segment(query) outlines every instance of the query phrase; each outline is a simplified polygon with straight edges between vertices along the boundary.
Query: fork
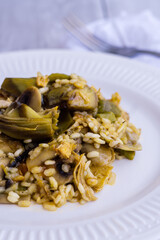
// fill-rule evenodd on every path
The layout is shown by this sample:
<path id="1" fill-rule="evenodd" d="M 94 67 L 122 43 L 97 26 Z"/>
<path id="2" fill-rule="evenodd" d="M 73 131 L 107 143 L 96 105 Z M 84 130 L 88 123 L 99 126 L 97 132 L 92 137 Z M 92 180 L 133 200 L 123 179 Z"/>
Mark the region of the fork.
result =
<path id="1" fill-rule="evenodd" d="M 80 19 L 73 15 L 70 16 L 65 18 L 63 22 L 64 26 L 69 33 L 73 35 L 72 36 L 78 40 L 86 47 L 91 51 L 99 51 L 111 53 L 129 57 L 135 56 L 135 55 L 143 53 L 144 54 L 149 54 L 154 55 L 158 57 L 160 57 L 160 52 L 157 52 L 149 50 L 142 49 L 138 49 L 134 47 L 127 47 L 125 46 L 121 47 L 115 46 L 105 41 L 104 41 L 96 36 L 86 28 L 86 26 Z"/>

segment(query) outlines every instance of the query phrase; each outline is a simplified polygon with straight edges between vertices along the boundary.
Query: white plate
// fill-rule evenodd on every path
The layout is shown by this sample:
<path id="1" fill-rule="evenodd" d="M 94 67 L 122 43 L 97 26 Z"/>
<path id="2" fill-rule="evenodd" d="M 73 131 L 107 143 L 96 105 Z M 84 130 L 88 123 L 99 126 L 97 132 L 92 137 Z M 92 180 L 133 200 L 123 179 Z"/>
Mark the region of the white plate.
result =
<path id="1" fill-rule="evenodd" d="M 10 53 L 0 55 L 0 72 L 1 82 L 6 77 L 14 77 L 35 76 L 37 71 L 41 71 L 44 74 L 49 74 L 53 72 L 76 73 L 87 79 L 88 83 L 101 88 L 103 93 L 106 98 L 110 97 L 113 92 L 118 91 L 122 97 L 122 105 L 130 114 L 132 122 L 138 127 L 142 128 L 142 133 L 141 142 L 143 147 L 143 151 L 137 153 L 134 161 L 125 160 L 117 161 L 113 164 L 117 177 L 115 186 L 105 186 L 103 190 L 97 194 L 98 200 L 82 206 L 78 204 L 73 204 L 69 203 L 55 212 L 48 212 L 43 210 L 41 206 L 34 205 L 26 209 L 18 207 L 14 205 L 0 205 L 0 239 L 15 240 L 34 240 L 38 239 L 43 240 L 49 240 L 53 239 L 60 240 L 121 239 L 145 239 L 158 239 L 160 228 L 160 150 L 160 72 L 157 70 L 148 66 L 137 63 L 127 59 L 106 54 L 64 51 L 43 50 L 41 51 L 34 51 Z"/>

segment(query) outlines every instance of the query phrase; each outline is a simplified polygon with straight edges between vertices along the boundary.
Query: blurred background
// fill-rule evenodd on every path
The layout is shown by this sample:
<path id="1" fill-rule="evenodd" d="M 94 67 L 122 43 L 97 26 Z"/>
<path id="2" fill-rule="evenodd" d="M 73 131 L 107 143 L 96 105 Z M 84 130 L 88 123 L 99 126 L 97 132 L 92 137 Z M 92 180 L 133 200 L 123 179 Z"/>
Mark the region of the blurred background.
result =
<path id="1" fill-rule="evenodd" d="M 127 0 L 0 0 L 0 52 L 25 49 L 59 48 L 67 48 L 68 46 L 69 36 L 63 24 L 64 18 L 74 14 L 77 16 L 87 24 L 103 19 L 107 20 L 107 21 L 118 17 L 124 14 L 124 13 L 130 16 L 138 14 L 146 10 L 151 12 L 153 16 L 159 19 L 160 13 L 160 0 L 133 0 L 135 1 Z"/>

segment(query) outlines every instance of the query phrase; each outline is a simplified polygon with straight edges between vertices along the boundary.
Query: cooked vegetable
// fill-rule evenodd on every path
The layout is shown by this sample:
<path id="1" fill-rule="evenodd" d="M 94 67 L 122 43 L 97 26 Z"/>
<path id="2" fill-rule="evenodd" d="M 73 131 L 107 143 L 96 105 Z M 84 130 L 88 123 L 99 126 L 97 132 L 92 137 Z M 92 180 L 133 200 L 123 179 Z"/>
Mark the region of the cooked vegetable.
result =
<path id="1" fill-rule="evenodd" d="M 29 87 L 31 88 L 27 88 L 20 96 L 17 100 L 17 102 L 26 104 L 27 105 L 35 111 L 38 112 L 41 110 L 41 95 L 38 89 L 39 88 L 33 87 Z"/>
<path id="2" fill-rule="evenodd" d="M 69 109 L 62 109 L 60 112 L 60 113 L 58 121 L 58 127 L 57 134 L 61 134 L 67 130 L 73 123 L 74 122 L 72 117 L 69 111 L 67 110 Z"/>
<path id="3" fill-rule="evenodd" d="M 40 153 L 34 157 L 35 158 L 29 156 L 27 159 L 26 163 L 27 165 L 28 170 L 32 170 L 30 169 L 33 168 L 35 166 L 39 166 L 41 165 L 47 160 L 53 159 L 56 155 L 56 153 L 52 147 L 44 149 L 38 146 L 38 147 L 33 150 L 34 151 L 36 151 Z"/>
<path id="4" fill-rule="evenodd" d="M 36 77 L 31 77 L 33 78 L 5 78 L 5 79 L 2 84 L 1 88 L 11 95 L 15 97 L 17 97 L 22 93 L 28 88 L 34 86 L 36 86 Z"/>
<path id="5" fill-rule="evenodd" d="M 96 149 L 92 144 L 84 143 L 82 146 L 81 152 L 87 154 L 90 152 L 95 151 L 99 153 L 99 156 L 97 157 L 91 158 L 91 160 L 92 164 L 97 166 L 98 165 L 102 166 L 106 165 L 111 164 L 111 163 L 114 159 L 115 157 L 113 149 L 110 148 L 106 146 L 101 146 L 100 148 Z"/>
<path id="6" fill-rule="evenodd" d="M 5 115 L 12 118 L 31 118 L 29 119 L 34 118 L 43 118 L 31 108 L 25 104 L 21 103 L 23 104 L 16 103 L 18 104 L 15 104 L 15 108 L 8 111 L 8 109 L 6 110 Z"/>
<path id="7" fill-rule="evenodd" d="M 133 145 L 129 144 L 131 145 L 127 144 L 129 145 L 122 144 L 124 145 L 120 144 L 116 146 L 116 148 L 126 151 L 141 151 L 142 149 L 142 148 L 141 144 L 137 144 Z"/>
<path id="8" fill-rule="evenodd" d="M 103 113 L 100 113 L 96 115 L 97 117 L 109 119 L 111 122 L 115 122 L 116 120 L 115 114 L 112 112 L 107 112 Z"/>
<path id="9" fill-rule="evenodd" d="M 7 199 L 7 194 L 3 193 L 1 193 L 0 196 L 0 203 L 3 204 L 10 204 L 10 203 Z"/>
<path id="10" fill-rule="evenodd" d="M 99 192 L 97 191 L 101 191 L 105 184 L 107 179 L 108 179 L 110 175 L 113 168 L 112 166 L 108 165 L 101 166 L 99 165 L 95 166 L 97 165 L 91 165 L 91 170 L 93 174 L 93 175 L 97 177 L 97 185 L 96 183 L 93 187 L 94 191 Z"/>
<path id="11" fill-rule="evenodd" d="M 51 83 L 52 82 L 53 82 L 57 79 L 68 79 L 69 80 L 70 79 L 70 75 L 63 74 L 59 73 L 53 73 L 48 76 L 48 77 Z"/>
<path id="12" fill-rule="evenodd" d="M 116 117 L 120 117 L 121 115 L 121 111 L 117 105 L 109 100 L 99 100 L 98 107 L 98 113 L 104 113 L 113 112 L 114 113 Z"/>
<path id="13" fill-rule="evenodd" d="M 75 184 L 78 189 L 80 192 L 80 193 L 85 201 L 92 201 L 96 200 L 96 196 L 95 198 L 94 193 L 91 187 L 87 185 L 85 178 L 85 161 L 83 156 L 84 155 L 80 156 L 80 160 L 79 161 L 74 169 L 74 174 L 73 172 L 74 180 Z"/>
<path id="14" fill-rule="evenodd" d="M 65 86 L 63 86 L 58 88 L 54 88 L 48 93 L 44 95 L 45 102 L 47 106 L 48 107 L 52 107 L 58 105 L 62 102 L 68 100 L 68 95 L 67 97 L 68 92 L 72 90 L 72 87 L 67 85 Z"/>
<path id="15" fill-rule="evenodd" d="M 97 107 L 98 103 L 98 99 L 96 94 L 94 90 L 91 88 L 87 86 L 82 89 L 77 89 L 73 90 L 70 92 L 69 93 L 68 108 L 74 110 L 79 110 L 83 111 L 88 110 L 93 110 Z"/>
<path id="16" fill-rule="evenodd" d="M 135 151 L 127 151 L 119 149 L 120 150 L 117 150 L 118 153 L 126 158 L 130 160 L 133 160 L 135 156 Z"/>
<path id="17" fill-rule="evenodd" d="M 55 113 L 55 117 L 48 115 L 41 115 L 37 113 L 32 109 L 26 105 L 24 104 L 19 105 L 16 109 L 12 110 L 6 115 L 0 115 L 0 130 L 8 136 L 9 136 L 16 139 L 26 139 L 30 138 L 35 141 L 51 139 L 53 137 L 56 121 L 57 123 L 57 117 Z"/>

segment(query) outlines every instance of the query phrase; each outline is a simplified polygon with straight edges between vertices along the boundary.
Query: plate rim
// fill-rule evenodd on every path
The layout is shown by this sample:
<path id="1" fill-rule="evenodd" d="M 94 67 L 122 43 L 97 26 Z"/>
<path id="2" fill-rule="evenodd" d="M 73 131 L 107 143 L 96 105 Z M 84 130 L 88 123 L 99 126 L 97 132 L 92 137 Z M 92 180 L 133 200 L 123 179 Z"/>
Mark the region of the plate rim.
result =
<path id="1" fill-rule="evenodd" d="M 102 53 L 98 52 L 92 53 L 94 52 L 80 51 L 61 49 L 33 49 L 31 50 L 24 50 L 8 52 L 0 53 L 0 58 L 7 57 L 11 57 L 9 56 L 15 57 L 15 55 L 25 55 L 36 54 L 34 55 L 41 54 L 55 54 L 53 53 L 60 54 L 72 54 L 76 56 L 77 54 L 81 56 L 96 56 L 106 58 L 106 57 L 110 58 L 114 61 L 123 61 L 124 65 L 126 63 L 131 65 L 137 68 L 137 67 L 143 70 L 144 68 L 145 70 L 147 66 L 147 72 L 150 71 L 150 72 L 155 74 L 160 77 L 160 71 L 158 68 L 151 66 L 148 64 L 139 62 L 135 60 L 124 57 L 111 54 Z M 94 225 L 95 229 L 104 229 L 105 224 L 104 223 L 104 219 L 102 219 L 103 224 L 103 227 L 99 228 L 94 219 L 93 223 L 88 223 Z M 157 225 L 160 226 L 160 219 L 157 221 L 155 221 L 155 225 L 154 223 L 152 227 L 151 225 L 151 229 L 155 228 L 153 227 L 157 228 Z M 119 239 L 123 239 L 122 235 L 117 238 Z M 35 240 L 36 239 L 36 235 L 33 234 L 38 234 L 36 232 L 32 234 L 35 236 Z M 18 233 L 19 234 L 20 234 L 20 230 L 17 229 Z M 101 218 L 106 218 L 104 217 L 98 217 L 98 219 Z M 4 229 L 0 226 L 0 229 Z M 58 238 L 61 239 L 63 239 L 63 237 Z M 148 224 L 148 229 L 150 228 Z M 139 228 L 139 233 L 141 232 Z M 125 235 L 128 237 L 129 237 L 129 235 Z M 160 102 L 157 104 L 160 105 Z M 44 232 L 41 234 L 44 235 Z M 82 231 L 86 232 L 85 230 Z M 13 233 L 10 234 L 13 235 Z M 89 231 L 91 230 L 86 230 Z M 96 230 L 99 231 L 101 230 Z"/>

